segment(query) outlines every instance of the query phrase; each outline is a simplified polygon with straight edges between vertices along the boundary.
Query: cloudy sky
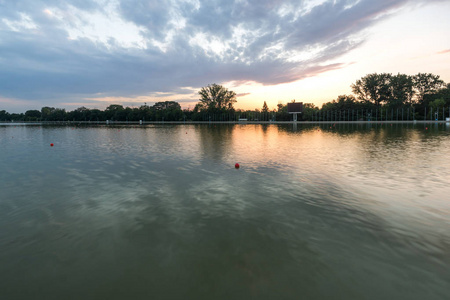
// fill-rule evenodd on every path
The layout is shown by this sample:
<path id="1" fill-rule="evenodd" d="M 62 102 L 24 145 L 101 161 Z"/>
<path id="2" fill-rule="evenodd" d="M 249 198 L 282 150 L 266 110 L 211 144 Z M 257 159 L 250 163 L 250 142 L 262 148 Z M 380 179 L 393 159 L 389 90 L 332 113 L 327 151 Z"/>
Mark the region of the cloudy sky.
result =
<path id="1" fill-rule="evenodd" d="M 0 0 L 0 111 L 18 112 L 50 106 L 72 110 L 81 106 L 104 109 L 108 104 L 120 104 L 134 106 L 168 100 L 178 101 L 185 108 L 192 108 L 198 100 L 198 89 L 211 83 L 222 84 L 238 93 L 238 108 L 261 108 L 265 100 L 272 109 L 280 101 L 285 102 L 294 99 L 319 105 L 340 95 L 351 93 L 350 84 L 368 73 L 383 72 L 413 74 L 427 72 L 439 75 L 445 82 L 450 82 L 450 0 L 193 0 Z"/>

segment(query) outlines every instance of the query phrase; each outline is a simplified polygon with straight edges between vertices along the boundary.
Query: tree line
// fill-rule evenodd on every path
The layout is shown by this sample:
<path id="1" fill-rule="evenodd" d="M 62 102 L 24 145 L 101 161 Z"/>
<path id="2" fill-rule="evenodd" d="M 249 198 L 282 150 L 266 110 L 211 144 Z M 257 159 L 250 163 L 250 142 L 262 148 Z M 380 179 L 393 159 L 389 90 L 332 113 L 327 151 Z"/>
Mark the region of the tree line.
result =
<path id="1" fill-rule="evenodd" d="M 40 110 L 29 110 L 24 113 L 9 113 L 4 110 L 0 110 L 0 121 L 26 121 L 30 122 L 55 121 L 89 121 L 93 122 L 110 120 L 123 122 L 130 121 L 142 121 L 146 122 L 157 121 L 217 121 L 221 120 L 226 121 L 231 121 L 237 119 L 236 111 L 233 104 L 236 103 L 236 93 L 216 84 L 211 84 L 199 90 L 200 100 L 193 110 L 182 109 L 180 104 L 175 101 L 166 101 L 158 102 L 151 106 L 145 103 L 139 107 L 124 107 L 123 105 L 115 104 L 109 105 L 105 110 L 91 109 L 84 107 L 80 107 L 72 111 L 67 111 L 64 109 L 45 106 Z"/>
<path id="2" fill-rule="evenodd" d="M 340 117 L 334 116 L 335 120 L 349 120 L 349 116 L 358 113 L 358 120 L 362 119 L 383 120 L 416 120 L 433 119 L 437 116 L 441 119 L 445 116 L 450 117 L 450 111 L 446 111 L 450 106 L 450 84 L 446 84 L 439 76 L 429 73 L 420 73 L 412 76 L 404 74 L 400 74 L 394 75 L 390 73 L 373 73 L 363 77 L 351 85 L 353 95 L 340 95 L 335 100 L 324 103 L 320 109 L 312 105 L 307 105 L 304 111 L 303 118 L 312 120 L 317 119 L 331 118 L 330 115 L 339 113 Z"/>
<path id="3" fill-rule="evenodd" d="M 24 113 L 18 114 L 10 114 L 4 110 L 0 110 L 0 121 L 88 121 L 104 121 L 108 120 L 115 121 L 164 120 L 180 120 L 184 117 L 180 104 L 174 101 L 156 102 L 152 107 L 145 104 L 139 107 L 126 107 L 116 104 L 109 105 L 105 110 L 91 109 L 84 107 L 80 107 L 72 111 L 66 111 L 65 109 L 50 107 L 44 107 L 40 110 L 29 110 Z"/>
<path id="4" fill-rule="evenodd" d="M 372 73 L 361 78 L 351 85 L 353 95 L 340 95 L 334 100 L 324 103 L 320 108 L 311 103 L 304 103 L 303 112 L 300 119 L 314 121 L 333 120 L 337 121 L 374 120 L 416 120 L 450 117 L 450 84 L 446 84 L 439 76 L 429 73 L 421 73 L 412 76 L 404 74 L 379 73 Z M 242 118 L 251 121 L 287 121 L 292 120 L 292 116 L 287 113 L 287 104 L 279 103 L 276 109 L 270 110 L 265 100 L 261 109 L 247 110 L 235 109 L 236 93 L 220 85 L 210 84 L 199 91 L 199 101 L 193 110 L 182 109 L 179 103 L 175 101 L 166 101 L 158 102 L 151 106 L 145 104 L 138 107 L 126 107 L 116 104 L 110 105 L 104 110 L 80 107 L 72 111 L 51 107 L 44 107 L 40 110 L 29 110 L 24 113 L 16 114 L 0 110 L 0 121 L 121 121 L 237 121 Z"/>

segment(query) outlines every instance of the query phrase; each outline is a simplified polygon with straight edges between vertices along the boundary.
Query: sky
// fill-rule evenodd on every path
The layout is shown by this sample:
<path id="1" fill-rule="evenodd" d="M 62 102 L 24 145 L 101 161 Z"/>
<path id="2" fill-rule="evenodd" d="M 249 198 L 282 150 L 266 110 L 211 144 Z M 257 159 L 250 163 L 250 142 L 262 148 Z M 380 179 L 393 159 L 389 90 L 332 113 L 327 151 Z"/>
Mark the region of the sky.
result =
<path id="1" fill-rule="evenodd" d="M 0 0 L 0 110 L 17 113 L 48 106 L 72 110 L 82 106 L 103 109 L 112 104 L 136 107 L 161 101 L 178 101 L 183 108 L 193 108 L 199 99 L 198 91 L 203 87 L 213 83 L 221 84 L 237 93 L 237 109 L 261 109 L 265 100 L 272 110 L 280 102 L 284 103 L 294 100 L 319 106 L 344 94 L 351 94 L 350 85 L 367 74 L 378 72 L 416 74 L 420 72 L 438 74 L 446 83 L 450 82 L 450 0 L 207 0 L 19 0 Z"/>

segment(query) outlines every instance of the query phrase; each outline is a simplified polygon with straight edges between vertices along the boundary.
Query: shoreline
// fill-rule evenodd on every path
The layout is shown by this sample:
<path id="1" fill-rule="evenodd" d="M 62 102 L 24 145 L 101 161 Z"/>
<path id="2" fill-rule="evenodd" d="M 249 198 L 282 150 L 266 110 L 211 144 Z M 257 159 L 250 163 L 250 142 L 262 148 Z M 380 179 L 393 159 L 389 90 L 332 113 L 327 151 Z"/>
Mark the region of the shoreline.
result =
<path id="1" fill-rule="evenodd" d="M 312 125 L 327 124 L 424 124 L 437 123 L 450 124 L 450 121 L 442 120 L 437 121 L 429 120 L 423 120 L 401 121 L 393 120 L 391 121 L 146 121 L 141 123 L 138 121 L 56 121 L 34 122 L 30 121 L 16 122 L 0 122 L 0 126 L 16 125 L 67 125 L 65 126 L 74 125 L 131 125 L 135 126 L 136 125 L 142 126 L 149 125 L 159 125 L 166 124 L 170 125 L 211 124 L 253 125 L 261 124 L 262 125 L 300 124 L 308 124 Z"/>

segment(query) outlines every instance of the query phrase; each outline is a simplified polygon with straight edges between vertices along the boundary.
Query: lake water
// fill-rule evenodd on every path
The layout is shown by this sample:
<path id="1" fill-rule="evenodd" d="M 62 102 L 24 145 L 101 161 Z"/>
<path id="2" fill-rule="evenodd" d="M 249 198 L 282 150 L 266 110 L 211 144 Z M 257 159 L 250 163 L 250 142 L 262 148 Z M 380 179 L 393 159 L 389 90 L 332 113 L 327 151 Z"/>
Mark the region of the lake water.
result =
<path id="1" fill-rule="evenodd" d="M 450 127 L 443 124 L 349 124 L 289 125 L 169 125 L 137 127 L 65 127 L 0 125 L 0 299 L 448 299 L 450 287 Z"/>

